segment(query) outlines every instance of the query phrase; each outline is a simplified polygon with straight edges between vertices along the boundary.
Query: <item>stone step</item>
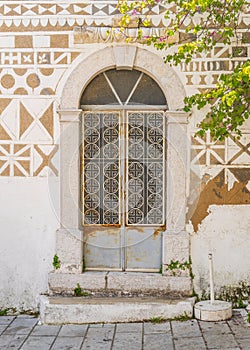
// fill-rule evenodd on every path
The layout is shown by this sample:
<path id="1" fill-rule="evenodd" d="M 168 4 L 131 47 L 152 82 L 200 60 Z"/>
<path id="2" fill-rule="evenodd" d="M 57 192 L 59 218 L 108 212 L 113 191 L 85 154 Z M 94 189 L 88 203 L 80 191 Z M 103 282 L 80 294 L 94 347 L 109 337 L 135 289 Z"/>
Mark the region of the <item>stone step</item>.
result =
<path id="1" fill-rule="evenodd" d="M 40 296 L 40 322 L 43 324 L 65 324 L 70 323 L 74 324 L 95 323 L 137 322 L 138 321 L 149 321 L 155 318 L 164 319 L 177 319 L 183 317 L 192 317 L 195 298 L 187 298 L 173 299 L 150 297 L 116 298 L 118 297 L 100 298 L 78 297 L 56 297 Z"/>
<path id="2" fill-rule="evenodd" d="M 164 276 L 159 273 L 119 272 L 87 272 L 80 274 L 61 273 L 53 272 L 49 274 L 49 295 L 60 294 L 69 294 L 73 295 L 74 291 L 78 284 L 79 284 L 83 291 L 107 291 L 105 292 L 114 291 L 125 291 L 131 293 L 150 293 L 153 295 L 158 293 L 163 294 L 176 294 L 184 296 L 190 295 L 192 291 L 191 284 L 191 280 L 189 276 Z"/>

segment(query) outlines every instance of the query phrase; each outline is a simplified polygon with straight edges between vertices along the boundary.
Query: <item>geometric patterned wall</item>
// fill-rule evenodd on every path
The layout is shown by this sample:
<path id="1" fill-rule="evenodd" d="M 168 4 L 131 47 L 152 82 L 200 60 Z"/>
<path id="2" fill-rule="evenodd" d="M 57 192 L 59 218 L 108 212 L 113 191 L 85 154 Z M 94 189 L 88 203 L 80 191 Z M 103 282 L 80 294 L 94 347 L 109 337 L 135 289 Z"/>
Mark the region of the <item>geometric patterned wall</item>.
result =
<path id="1" fill-rule="evenodd" d="M 97 0 L 83 1 L 64 1 L 56 0 L 52 2 L 35 1 L 14 1 L 0 2 L 0 176 L 46 176 L 49 168 L 51 174 L 58 175 L 57 157 L 58 149 L 58 118 L 56 111 L 59 101 L 56 90 L 61 77 L 79 55 L 84 52 L 88 55 L 90 44 L 74 44 L 74 27 L 78 26 L 109 26 L 117 12 L 117 1 L 102 2 Z M 210 141 L 209 134 L 204 141 L 196 137 L 192 139 L 191 180 L 189 215 L 196 227 L 207 214 L 207 209 L 210 204 L 235 204 L 250 203 L 250 125 L 245 125 L 243 137 L 239 140 L 228 139 L 224 142 L 214 143 Z M 182 63 L 177 70 L 188 95 L 214 86 L 220 73 L 232 70 L 238 62 L 246 61 L 250 55 L 250 36 L 249 32 L 250 14 L 246 12 L 240 19 L 240 41 L 230 48 L 220 44 L 209 53 L 192 60 L 188 65 Z M 162 18 L 161 14 L 164 9 L 160 3 L 151 10 L 150 18 L 154 27 L 169 25 L 168 20 Z M 190 133 L 194 135 L 198 119 L 190 120 Z"/>
<path id="2" fill-rule="evenodd" d="M 54 101 L 49 99 L 31 99 L 1 98 L 0 101 L 0 166 L 0 176 L 44 176 L 49 167 L 52 172 L 57 175 L 58 171 L 53 163 L 53 158 L 59 146 L 54 143 Z"/>

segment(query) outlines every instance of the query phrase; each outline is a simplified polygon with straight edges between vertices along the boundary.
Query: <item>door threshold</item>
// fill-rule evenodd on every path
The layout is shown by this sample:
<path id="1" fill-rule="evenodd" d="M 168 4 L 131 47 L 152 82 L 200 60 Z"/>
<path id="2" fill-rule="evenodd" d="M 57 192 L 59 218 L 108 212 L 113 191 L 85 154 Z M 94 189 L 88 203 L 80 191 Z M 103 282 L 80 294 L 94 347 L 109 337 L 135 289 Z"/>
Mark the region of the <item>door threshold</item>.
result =
<path id="1" fill-rule="evenodd" d="M 104 269 L 96 268 L 86 268 L 84 273 L 87 272 L 109 272 L 130 273 L 159 273 L 159 269 L 128 269 L 124 270 L 120 269 L 113 269 L 107 268 L 109 269 L 102 268 Z"/>

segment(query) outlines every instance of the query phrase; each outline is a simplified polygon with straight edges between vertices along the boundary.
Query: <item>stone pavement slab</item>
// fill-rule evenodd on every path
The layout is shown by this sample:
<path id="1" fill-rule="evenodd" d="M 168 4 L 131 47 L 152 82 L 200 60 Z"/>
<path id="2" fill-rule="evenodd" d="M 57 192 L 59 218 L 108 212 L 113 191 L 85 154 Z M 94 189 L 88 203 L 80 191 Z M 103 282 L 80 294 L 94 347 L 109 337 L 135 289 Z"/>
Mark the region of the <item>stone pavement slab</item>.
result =
<path id="1" fill-rule="evenodd" d="M 181 337 L 183 336 L 174 338 L 175 350 L 205 350 L 207 349 L 203 338 L 201 336 L 191 337 Z"/>
<path id="2" fill-rule="evenodd" d="M 37 318 L 33 317 L 28 317 L 26 318 L 22 316 L 24 315 L 20 315 L 12 321 L 8 328 L 5 330 L 4 334 L 21 334 L 28 335 L 36 324 L 37 324 L 38 320 Z"/>
<path id="3" fill-rule="evenodd" d="M 72 337 L 66 336 L 68 337 L 58 337 L 52 347 L 51 350 L 80 350 L 81 346 L 83 342 L 83 337 L 75 336 L 70 336 Z"/>
<path id="4" fill-rule="evenodd" d="M 142 323 L 120 323 L 122 324 L 117 324 L 116 331 L 116 333 L 135 333 L 142 332 Z"/>
<path id="5" fill-rule="evenodd" d="M 20 349 L 21 350 L 32 350 L 36 349 L 43 350 L 49 350 L 54 341 L 54 337 L 52 336 L 29 336 L 28 338 Z"/>
<path id="6" fill-rule="evenodd" d="M 167 333 L 171 332 L 171 329 L 170 322 L 165 322 L 163 323 L 158 323 L 160 324 L 154 323 L 144 323 L 144 334 L 161 333 Z"/>
<path id="7" fill-rule="evenodd" d="M 7 325 L 5 324 L 9 325 L 11 321 L 12 321 L 17 317 L 13 316 L 1 316 L 0 319 L 0 325 Z"/>
<path id="8" fill-rule="evenodd" d="M 203 333 L 216 334 L 227 334 L 232 332 L 227 322 L 223 321 L 219 322 L 211 322 L 199 321 L 199 323 L 201 330 Z"/>
<path id="9" fill-rule="evenodd" d="M 201 332 L 197 320 L 188 320 L 184 322 L 178 321 L 171 321 L 173 333 L 174 336 L 193 337 L 197 337 L 201 336 Z"/>
<path id="10" fill-rule="evenodd" d="M 31 335 L 34 336 L 56 336 L 59 332 L 61 328 L 61 326 L 49 325 L 36 325 L 32 331 Z"/>
<path id="11" fill-rule="evenodd" d="M 0 336 L 2 334 L 7 327 L 9 325 L 0 325 Z"/>
<path id="12" fill-rule="evenodd" d="M 245 323 L 243 318 L 239 312 L 235 311 L 232 319 L 227 321 L 219 322 L 207 322 L 195 320 L 187 320 L 182 322 L 175 320 L 158 323 L 149 322 L 106 324 L 87 324 L 81 325 L 77 324 L 57 325 L 38 325 L 38 319 L 32 316 L 24 315 L 9 317 L 4 316 L 0 317 L 0 350 L 250 350 L 250 326 Z"/>
<path id="13" fill-rule="evenodd" d="M 27 337 L 26 335 L 1 335 L 0 340 L 0 349 L 3 350 L 14 350 L 19 349 L 24 342 Z"/>
<path id="14" fill-rule="evenodd" d="M 58 335 L 59 337 L 64 336 L 70 336 L 74 335 L 75 336 L 84 337 L 88 327 L 87 325 L 63 325 Z"/>
<path id="15" fill-rule="evenodd" d="M 234 334 L 218 334 L 204 333 L 203 335 L 205 340 L 207 344 L 208 349 L 217 349 L 221 350 L 224 349 L 228 349 L 232 348 L 234 349 L 238 347 L 238 344 L 235 339 L 233 335 Z"/>
<path id="16" fill-rule="evenodd" d="M 166 333 L 154 333 L 152 334 L 145 334 L 144 337 L 143 349 L 146 350 L 150 350 L 154 349 L 155 350 L 174 350 L 173 340 L 171 336 L 172 335 L 166 336 Z"/>
<path id="17" fill-rule="evenodd" d="M 108 325 L 110 326 L 102 327 L 89 327 L 85 338 L 84 341 L 82 348 L 84 350 L 88 349 L 89 350 L 95 350 L 99 349 L 102 350 L 106 350 L 111 349 L 111 347 L 113 339 L 115 327 L 115 325 Z"/>
<path id="18" fill-rule="evenodd" d="M 124 333 L 120 332 L 115 334 L 114 341 L 113 345 L 112 350 L 125 350 L 123 349 L 137 350 L 142 348 L 142 333 Z"/>

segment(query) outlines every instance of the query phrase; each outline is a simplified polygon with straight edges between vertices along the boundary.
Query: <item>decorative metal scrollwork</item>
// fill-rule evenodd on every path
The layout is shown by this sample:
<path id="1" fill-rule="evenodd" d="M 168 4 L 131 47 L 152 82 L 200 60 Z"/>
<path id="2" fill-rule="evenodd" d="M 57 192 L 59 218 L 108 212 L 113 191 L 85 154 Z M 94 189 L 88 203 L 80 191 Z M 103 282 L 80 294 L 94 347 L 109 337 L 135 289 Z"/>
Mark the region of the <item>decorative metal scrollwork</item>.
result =
<path id="1" fill-rule="evenodd" d="M 83 206 L 83 224 L 120 224 L 120 217 L 119 196 L 120 192 L 119 167 L 119 129 L 120 125 L 119 120 L 120 116 L 119 113 L 97 113 L 87 112 L 84 114 L 83 129 L 83 153 L 84 173 L 83 177 L 84 181 Z"/>
<path id="2" fill-rule="evenodd" d="M 163 175 L 164 163 L 164 149 L 165 145 L 164 138 L 164 125 L 162 112 L 128 112 L 128 175 L 127 190 L 128 196 L 127 211 L 127 225 L 162 225 L 164 222 L 163 210 L 164 200 L 163 196 L 164 186 L 164 179 Z"/>

